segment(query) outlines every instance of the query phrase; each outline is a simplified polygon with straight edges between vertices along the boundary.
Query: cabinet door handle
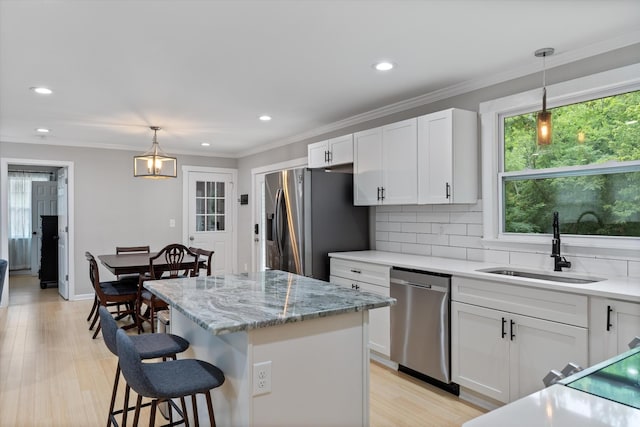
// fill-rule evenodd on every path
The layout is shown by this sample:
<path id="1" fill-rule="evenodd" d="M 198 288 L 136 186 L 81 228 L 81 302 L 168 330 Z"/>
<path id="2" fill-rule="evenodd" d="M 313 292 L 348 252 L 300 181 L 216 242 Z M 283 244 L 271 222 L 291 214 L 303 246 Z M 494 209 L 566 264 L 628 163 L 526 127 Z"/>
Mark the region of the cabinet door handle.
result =
<path id="1" fill-rule="evenodd" d="M 514 329 L 515 323 L 513 320 L 510 320 L 510 337 L 511 341 L 513 341 L 515 337 Z"/>
<path id="2" fill-rule="evenodd" d="M 380 194 L 381 187 L 377 187 L 377 200 L 379 201 L 381 199 Z"/>
<path id="3" fill-rule="evenodd" d="M 360 290 L 358 289 L 360 288 L 358 284 L 353 284 L 351 285 L 352 289 Z"/>
<path id="4" fill-rule="evenodd" d="M 606 327 L 606 331 L 610 331 L 611 327 L 613 326 L 611 323 L 611 314 L 613 310 L 611 306 L 609 304 L 607 307 L 607 314 Z"/>
<path id="5" fill-rule="evenodd" d="M 503 316 L 502 318 L 502 322 L 501 337 L 503 339 L 505 338 L 506 334 L 505 325 L 506 327 L 506 320 Z"/>
<path id="6" fill-rule="evenodd" d="M 353 269 L 349 270 L 353 273 L 361 274 L 361 270 Z"/>
<path id="7" fill-rule="evenodd" d="M 326 164 L 329 160 L 328 157 L 328 153 L 330 152 L 326 151 L 324 153 L 324 159 Z"/>
<path id="8" fill-rule="evenodd" d="M 385 198 L 385 188 L 383 187 L 381 187 L 381 199 L 384 200 Z"/>
<path id="9" fill-rule="evenodd" d="M 333 154 L 332 151 L 328 151 L 327 154 L 328 152 L 328 161 L 331 162 L 332 162 L 333 158 Z"/>
<path id="10" fill-rule="evenodd" d="M 446 194 L 446 198 L 449 199 L 450 197 L 450 185 L 447 181 L 445 190 Z"/>

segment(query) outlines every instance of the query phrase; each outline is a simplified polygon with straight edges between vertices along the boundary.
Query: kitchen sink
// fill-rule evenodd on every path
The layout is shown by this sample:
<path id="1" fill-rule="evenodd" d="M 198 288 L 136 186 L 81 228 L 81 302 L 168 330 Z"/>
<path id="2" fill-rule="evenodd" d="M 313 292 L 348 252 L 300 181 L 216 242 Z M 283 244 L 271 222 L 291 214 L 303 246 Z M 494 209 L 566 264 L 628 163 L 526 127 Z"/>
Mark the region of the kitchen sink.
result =
<path id="1" fill-rule="evenodd" d="M 595 283 L 604 280 L 599 278 L 584 278 L 550 274 L 534 272 L 523 270 L 518 270 L 507 268 L 494 268 L 492 269 L 482 269 L 476 271 L 509 276 L 557 282 L 580 284 Z"/>

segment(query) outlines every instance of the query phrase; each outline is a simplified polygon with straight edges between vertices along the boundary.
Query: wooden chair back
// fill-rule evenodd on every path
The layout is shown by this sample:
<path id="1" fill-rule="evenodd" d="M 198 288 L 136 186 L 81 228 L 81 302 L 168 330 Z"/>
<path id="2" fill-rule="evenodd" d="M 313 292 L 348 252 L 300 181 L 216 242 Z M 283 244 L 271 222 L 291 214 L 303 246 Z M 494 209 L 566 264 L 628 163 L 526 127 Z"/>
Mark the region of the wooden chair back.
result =
<path id="1" fill-rule="evenodd" d="M 181 244 L 169 244 L 162 249 L 154 256 L 149 258 L 149 273 L 151 280 L 160 279 L 163 271 L 169 272 L 169 278 L 175 278 L 179 276 L 181 271 L 184 271 L 184 275 L 195 276 L 198 269 L 199 259 L 199 255 L 193 252 L 185 246 Z M 162 268 L 158 267 L 158 260 L 163 260 L 166 265 Z"/>
<path id="2" fill-rule="evenodd" d="M 205 260 L 205 265 L 200 268 L 206 268 L 207 272 L 207 276 L 211 276 L 212 266 L 212 258 L 214 254 L 214 251 L 209 251 L 204 249 L 192 247 L 188 247 L 192 252 L 197 254 L 203 256 Z M 199 275 L 199 269 L 197 269 L 197 271 L 196 275 Z"/>
<path id="3" fill-rule="evenodd" d="M 116 249 L 116 254 L 127 253 L 150 253 L 150 246 L 139 246 L 125 247 L 117 246 Z"/>
<path id="4" fill-rule="evenodd" d="M 145 253 L 150 254 L 150 246 L 116 246 L 116 254 L 129 253 Z M 123 275 L 118 275 L 116 276 L 118 280 L 137 280 L 138 274 L 127 274 Z"/>

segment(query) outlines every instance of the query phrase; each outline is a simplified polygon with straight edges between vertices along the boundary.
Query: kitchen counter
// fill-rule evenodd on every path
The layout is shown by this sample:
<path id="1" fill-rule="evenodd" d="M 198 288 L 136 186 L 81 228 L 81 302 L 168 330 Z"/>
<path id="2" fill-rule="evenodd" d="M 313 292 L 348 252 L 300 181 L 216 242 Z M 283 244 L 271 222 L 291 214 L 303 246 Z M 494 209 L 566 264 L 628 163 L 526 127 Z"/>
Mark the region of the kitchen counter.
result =
<path id="1" fill-rule="evenodd" d="M 479 417 L 464 424 L 463 427 L 511 427 L 517 418 L 520 427 L 557 426 L 581 426 L 585 427 L 616 426 L 640 426 L 640 413 L 638 395 L 638 367 L 640 352 L 639 347 L 564 379 L 558 383 Z"/>
<path id="2" fill-rule="evenodd" d="M 602 427 L 610 426 L 629 427 L 640 425 L 640 410 L 615 402 L 610 401 L 557 384 L 464 423 L 462 427 L 511 427 L 515 425 L 520 427 L 561 426 Z"/>
<path id="3" fill-rule="evenodd" d="M 352 289 L 281 271 L 150 281 L 144 286 L 171 306 L 170 331 L 190 341 L 190 350 L 179 356 L 207 360 L 223 370 L 226 382 L 212 393 L 218 426 L 308 425 L 311 419 L 316 425 L 369 425 L 369 363 L 368 334 L 369 310 L 394 304 L 394 299 Z M 202 415 L 207 414 L 204 400 L 199 406 Z"/>
<path id="4" fill-rule="evenodd" d="M 578 284 L 559 282 L 501 275 L 478 271 L 482 269 L 505 267 L 526 270 L 530 269 L 500 264 L 488 263 L 424 256 L 378 251 L 355 251 L 351 252 L 332 252 L 328 256 L 340 259 L 429 271 L 492 281 L 532 287 L 608 298 L 621 299 L 634 302 L 640 302 L 640 279 L 632 277 L 598 277 L 604 280 L 592 283 Z M 561 276 L 583 278 L 591 278 L 594 276 L 575 274 L 567 271 L 559 272 L 548 271 L 544 273 Z"/>
<path id="5" fill-rule="evenodd" d="M 245 331 L 347 313 L 377 308 L 392 305 L 396 300 L 366 292 L 355 292 L 351 289 L 310 278 L 276 270 L 263 272 L 236 274 L 217 276 L 153 281 L 145 282 L 145 287 L 197 324 L 214 335 Z"/>

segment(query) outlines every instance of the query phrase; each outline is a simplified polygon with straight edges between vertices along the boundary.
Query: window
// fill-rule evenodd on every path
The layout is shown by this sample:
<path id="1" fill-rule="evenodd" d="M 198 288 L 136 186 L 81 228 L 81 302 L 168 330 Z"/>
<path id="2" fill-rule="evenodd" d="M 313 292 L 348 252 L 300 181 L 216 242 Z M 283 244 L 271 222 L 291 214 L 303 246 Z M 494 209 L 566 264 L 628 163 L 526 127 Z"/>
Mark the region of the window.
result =
<path id="1" fill-rule="evenodd" d="M 225 182 L 196 181 L 196 231 L 225 231 Z"/>
<path id="2" fill-rule="evenodd" d="M 500 174 L 502 196 L 502 230 L 507 233 L 551 233 L 553 210 L 560 213 L 561 227 L 564 234 L 640 237 L 640 165 L 632 162 L 640 159 L 640 91 L 634 91 L 558 107 L 551 109 L 553 130 L 551 145 L 538 145 L 536 141 L 536 121 L 535 112 L 503 117 L 503 170 Z"/>
<path id="3" fill-rule="evenodd" d="M 541 107 L 541 88 L 485 102 L 480 105 L 482 153 L 483 235 L 486 248 L 528 248 L 532 250 L 546 250 L 549 243 L 553 211 L 559 211 L 564 243 L 589 253 L 619 254 L 626 257 L 640 246 L 640 63 L 548 86 L 548 104 L 553 114 L 552 143 L 547 146 L 537 146 L 535 136 L 535 114 Z"/>

